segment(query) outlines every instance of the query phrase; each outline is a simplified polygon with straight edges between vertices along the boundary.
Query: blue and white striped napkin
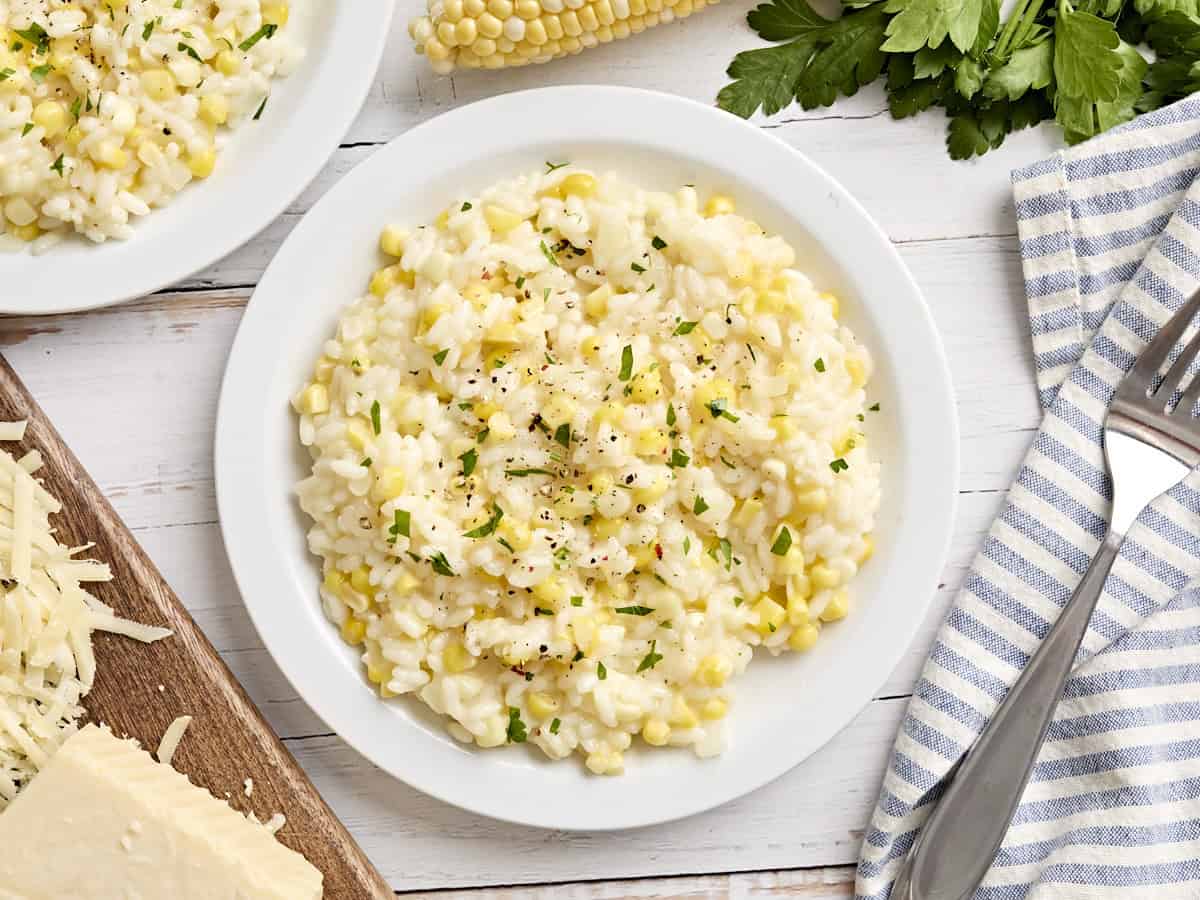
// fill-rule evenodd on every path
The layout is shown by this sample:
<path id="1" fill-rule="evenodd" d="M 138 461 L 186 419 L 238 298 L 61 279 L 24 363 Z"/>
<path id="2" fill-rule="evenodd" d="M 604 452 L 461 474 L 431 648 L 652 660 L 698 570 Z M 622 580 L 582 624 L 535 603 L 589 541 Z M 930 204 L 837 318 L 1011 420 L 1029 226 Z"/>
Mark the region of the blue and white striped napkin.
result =
<path id="1" fill-rule="evenodd" d="M 903 723 L 862 850 L 856 886 L 858 898 L 887 899 L 895 874 L 935 800 L 944 777 L 976 737 L 1068 600 L 1106 531 L 1111 495 L 1101 449 L 1101 425 L 1114 388 L 1156 330 L 1200 282 L 1200 95 L 1138 119 L 1117 130 L 1013 174 L 1016 208 L 1044 420 L 1009 494 L 934 644 Z M 1130 532 L 1110 576 L 1045 745 L 1009 833 L 976 900 L 1051 898 L 1122 900 L 1200 898 L 1200 581 L 1200 477 L 1196 473 L 1153 503 Z"/>

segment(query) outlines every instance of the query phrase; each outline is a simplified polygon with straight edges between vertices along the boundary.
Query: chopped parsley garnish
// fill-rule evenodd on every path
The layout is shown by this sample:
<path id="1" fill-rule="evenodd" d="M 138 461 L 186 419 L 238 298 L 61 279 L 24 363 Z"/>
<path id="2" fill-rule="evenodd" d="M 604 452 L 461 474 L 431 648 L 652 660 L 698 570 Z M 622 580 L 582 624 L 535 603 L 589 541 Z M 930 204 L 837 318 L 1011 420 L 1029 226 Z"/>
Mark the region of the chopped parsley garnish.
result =
<path id="1" fill-rule="evenodd" d="M 184 52 L 189 56 L 196 60 L 196 61 L 203 62 L 203 60 L 194 48 L 183 42 L 179 42 L 177 48 L 180 52 Z"/>
<path id="2" fill-rule="evenodd" d="M 652 240 L 652 247 L 657 250 L 662 250 L 668 247 L 668 244 L 662 239 L 659 236 L 655 235 Z"/>
<path id="3" fill-rule="evenodd" d="M 505 475 L 512 477 L 524 477 L 532 475 L 540 475 L 555 476 L 556 473 L 550 470 L 542 468 L 519 468 L 517 469 L 505 469 Z"/>
<path id="4" fill-rule="evenodd" d="M 631 345 L 625 345 L 622 350 L 620 370 L 618 376 L 620 381 L 629 381 L 632 375 L 633 363 L 633 350 Z"/>
<path id="5" fill-rule="evenodd" d="M 729 570 L 732 563 L 732 546 L 729 540 L 725 538 L 721 538 L 719 542 L 719 550 L 725 561 L 725 568 Z"/>
<path id="6" fill-rule="evenodd" d="M 381 408 L 380 404 L 377 400 L 372 403 L 370 410 L 370 417 L 373 430 L 376 435 L 381 435 Z"/>
<path id="7" fill-rule="evenodd" d="M 666 417 L 666 423 L 669 427 L 675 425 L 676 421 L 676 414 L 673 405 L 669 403 L 667 408 Z"/>
<path id="8" fill-rule="evenodd" d="M 546 352 L 544 355 L 545 360 L 548 365 L 557 365 L 557 362 L 554 358 L 550 353 Z"/>
<path id="9" fill-rule="evenodd" d="M 525 276 L 521 275 L 515 280 L 515 285 L 518 289 L 522 289 L 524 285 L 525 281 Z"/>
<path id="10" fill-rule="evenodd" d="M 640 274 L 645 272 L 646 268 L 635 262 L 631 263 L 631 269 L 636 273 Z"/>
<path id="11" fill-rule="evenodd" d="M 880 411 L 880 403 L 876 402 L 872 406 L 868 407 L 868 411 L 876 412 Z"/>
<path id="12" fill-rule="evenodd" d="M 697 321 L 685 321 L 679 323 L 673 332 L 673 335 L 686 335 L 690 333 L 698 326 L 699 322 Z"/>
<path id="13" fill-rule="evenodd" d="M 490 429 L 486 427 L 478 432 L 476 436 L 476 441 L 481 444 L 486 440 L 490 433 Z"/>
<path id="14" fill-rule="evenodd" d="M 556 170 L 570 165 L 569 161 L 561 163 L 552 163 L 548 161 L 545 162 L 546 168 L 546 175 Z"/>
<path id="15" fill-rule="evenodd" d="M 26 136 L 35 126 L 33 122 L 27 122 L 23 127 L 21 133 L 22 137 Z"/>
<path id="16" fill-rule="evenodd" d="M 401 509 L 394 509 L 394 521 L 392 525 L 389 529 L 389 534 L 393 535 L 393 539 L 398 536 L 410 537 L 410 533 L 411 515 L 409 511 Z"/>
<path id="17" fill-rule="evenodd" d="M 826 367 L 823 359 L 819 357 L 814 361 L 813 366 L 817 372 L 822 373 L 826 371 Z"/>
<path id="18" fill-rule="evenodd" d="M 546 608 L 540 607 L 535 607 L 534 612 L 535 616 L 554 616 L 554 611 Z"/>
<path id="19" fill-rule="evenodd" d="M 571 429 L 569 423 L 563 423 L 555 430 L 554 437 L 555 441 L 564 447 L 568 447 L 571 439 Z"/>
<path id="20" fill-rule="evenodd" d="M 728 402 L 726 398 L 716 398 L 707 404 L 708 409 L 714 418 L 723 418 L 735 423 L 741 419 L 727 410 L 727 404 Z"/>
<path id="21" fill-rule="evenodd" d="M 0 69 L 0 82 L 2 82 L 13 76 L 15 74 L 15 70 L 5 67 L 7 68 Z"/>
<path id="22" fill-rule="evenodd" d="M 835 472 L 843 471 L 849 468 L 848 463 L 842 458 L 838 458 L 831 461 L 830 466 L 831 470 Z"/>
<path id="23" fill-rule="evenodd" d="M 654 608 L 638 605 L 615 608 L 615 613 L 637 616 L 645 616 L 653 612 Z"/>
<path id="24" fill-rule="evenodd" d="M 468 477 L 474 470 L 476 466 L 478 455 L 475 449 L 471 448 L 457 458 L 462 462 L 463 476 Z"/>
<path id="25" fill-rule="evenodd" d="M 597 676 L 599 680 L 606 680 L 607 676 L 607 672 L 606 668 L 603 663 L 598 661 L 597 664 Z"/>
<path id="26" fill-rule="evenodd" d="M 269 39 L 274 35 L 277 30 L 277 26 L 273 24 L 265 24 L 259 29 L 248 37 L 238 45 L 238 49 L 244 52 L 248 51 L 262 39 Z"/>
<path id="27" fill-rule="evenodd" d="M 783 525 L 777 535 L 770 549 L 772 554 L 782 556 L 786 554 L 792 545 L 792 537 L 788 528 Z"/>
<path id="28" fill-rule="evenodd" d="M 256 121 L 260 119 L 265 109 L 269 95 L 263 99 L 260 105 L 252 118 Z"/>
<path id="29" fill-rule="evenodd" d="M 367 457 L 360 461 L 360 465 L 365 468 L 369 468 L 373 462 L 372 458 Z"/>
<path id="30" fill-rule="evenodd" d="M 460 206 L 460 211 L 464 212 L 472 209 L 472 204 L 469 202 L 465 202 Z"/>
<path id="31" fill-rule="evenodd" d="M 683 544 L 683 551 L 685 556 L 689 554 L 691 544 L 690 537 L 685 537 Z"/>
<path id="32" fill-rule="evenodd" d="M 26 29 L 22 30 L 14 30 L 17 35 L 32 44 L 38 53 L 44 53 L 48 50 L 50 41 L 49 35 L 42 26 L 35 22 Z"/>
<path id="33" fill-rule="evenodd" d="M 556 717 L 552 721 L 549 727 L 550 733 L 555 734 L 559 733 L 559 728 L 561 723 L 560 719 Z"/>
<path id="34" fill-rule="evenodd" d="M 70 111 L 73 118 L 77 121 L 79 120 L 82 107 L 82 98 L 76 97 L 71 106 Z"/>
<path id="35" fill-rule="evenodd" d="M 686 467 L 690 461 L 690 457 L 680 449 L 676 448 L 672 452 L 672 454 L 667 463 L 668 467 L 677 468 Z"/>
<path id="36" fill-rule="evenodd" d="M 584 658 L 584 655 L 582 651 L 577 650 L 575 654 L 572 658 L 572 662 L 577 662 Z"/>
<path id="37" fill-rule="evenodd" d="M 50 167 L 50 169 L 57 172 L 60 176 L 64 176 L 64 157 L 61 153 Z"/>
<path id="38" fill-rule="evenodd" d="M 571 606 L 576 607 L 582 607 L 584 598 L 581 596 L 572 596 L 570 599 Z"/>
<path id="39" fill-rule="evenodd" d="M 497 542 L 507 549 L 511 554 L 516 552 L 512 545 L 506 540 L 502 537 L 498 537 Z"/>
<path id="40" fill-rule="evenodd" d="M 520 717 L 520 710 L 515 707 L 509 707 L 509 719 L 506 731 L 507 740 L 512 743 L 524 743 L 527 739 L 527 727 Z"/>
<path id="41" fill-rule="evenodd" d="M 656 641 L 652 639 L 650 651 L 640 662 L 637 668 L 637 672 L 641 672 L 653 668 L 657 663 L 661 661 L 664 657 L 656 652 Z"/>
<path id="42" fill-rule="evenodd" d="M 52 66 L 48 63 L 30 69 L 31 76 L 36 83 L 41 83 L 52 70 Z"/>
<path id="43" fill-rule="evenodd" d="M 735 607 L 740 607 L 745 601 L 743 597 L 739 596 L 735 596 L 733 599 Z"/>
<path id="44" fill-rule="evenodd" d="M 693 513 L 698 516 L 710 508 L 709 506 L 702 496 L 698 495 L 695 499 L 693 507 Z"/>
<path id="45" fill-rule="evenodd" d="M 757 357 L 755 352 L 751 344 L 746 343 L 746 347 L 750 354 L 753 362 L 757 362 Z"/>
<path id="46" fill-rule="evenodd" d="M 463 537 L 477 539 L 486 537 L 494 533 L 504 515 L 503 511 L 494 501 L 492 504 L 492 513 L 488 521 L 474 529 L 464 533 Z"/>
<path id="47" fill-rule="evenodd" d="M 736 469 L 737 467 L 734 463 L 725 458 L 724 454 L 720 454 L 719 457 L 720 461 L 727 467 L 731 469 Z"/>
<path id="48" fill-rule="evenodd" d="M 439 551 L 431 556 L 429 559 L 433 569 L 436 573 L 447 576 L 455 576 L 456 574 L 450 566 L 443 552 Z"/>
<path id="49" fill-rule="evenodd" d="M 145 41 L 149 40 L 156 26 L 156 19 L 150 19 L 145 24 L 142 31 L 142 39 Z"/>
<path id="50" fill-rule="evenodd" d="M 553 252 L 543 239 L 540 243 L 540 248 L 543 255 L 550 263 L 553 267 L 559 267 L 558 261 Z M 547 287 L 547 294 L 549 290 Z"/>
<path id="51" fill-rule="evenodd" d="M 443 364 L 449 352 L 449 348 L 443 348 L 433 355 L 434 362 L 439 366 Z"/>

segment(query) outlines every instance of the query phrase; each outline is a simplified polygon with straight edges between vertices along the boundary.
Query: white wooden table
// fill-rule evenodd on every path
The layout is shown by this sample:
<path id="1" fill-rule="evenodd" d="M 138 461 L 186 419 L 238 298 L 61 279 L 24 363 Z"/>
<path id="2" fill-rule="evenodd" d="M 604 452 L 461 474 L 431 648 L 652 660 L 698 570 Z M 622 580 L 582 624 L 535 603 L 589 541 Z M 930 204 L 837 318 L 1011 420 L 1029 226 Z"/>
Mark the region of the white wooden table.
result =
<path id="1" fill-rule="evenodd" d="M 59 317 L 0 319 L 0 347 L 337 812 L 396 890 L 475 898 L 481 886 L 490 897 L 799 897 L 816 900 L 852 895 L 853 866 L 895 732 L 929 642 L 1012 477 L 1038 418 L 1008 172 L 1055 149 L 1057 138 L 1049 128 L 1024 133 L 979 162 L 952 163 L 943 150 L 944 120 L 938 112 L 900 123 L 890 120 L 881 91 L 870 89 L 829 109 L 806 113 L 794 107 L 764 125 L 836 176 L 882 224 L 923 287 L 949 354 L 961 416 L 963 473 L 956 538 L 935 601 L 904 661 L 850 727 L 800 767 L 747 798 L 685 821 L 626 833 L 594 835 L 548 833 L 484 820 L 428 798 L 376 770 L 329 731 L 295 695 L 267 655 L 242 606 L 226 561 L 216 521 L 211 448 L 220 377 L 244 305 L 267 262 L 297 220 L 327 188 L 386 141 L 444 110 L 490 95 L 549 84 L 611 83 L 661 90 L 712 103 L 733 53 L 758 43 L 743 21 L 747 3 L 727 3 L 697 16 L 545 66 L 438 77 L 412 52 L 405 28 L 421 0 L 400 0 L 386 59 L 364 110 L 337 155 L 292 208 L 247 247 L 173 289 L 112 310 Z"/>

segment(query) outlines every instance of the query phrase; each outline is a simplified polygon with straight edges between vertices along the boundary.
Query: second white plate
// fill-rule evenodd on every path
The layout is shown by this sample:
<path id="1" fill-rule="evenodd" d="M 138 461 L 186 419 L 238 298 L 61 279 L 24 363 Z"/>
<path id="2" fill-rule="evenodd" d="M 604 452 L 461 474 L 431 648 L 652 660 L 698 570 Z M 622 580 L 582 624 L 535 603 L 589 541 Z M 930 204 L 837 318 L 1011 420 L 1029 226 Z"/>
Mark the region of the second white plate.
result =
<path id="1" fill-rule="evenodd" d="M 732 116 L 676 97 L 621 88 L 563 87 L 504 95 L 445 114 L 405 134 L 357 168 L 318 203 L 292 233 L 260 282 L 237 334 L 223 385 L 216 437 L 217 494 L 226 546 L 246 605 L 270 652 L 302 698 L 337 732 L 378 766 L 428 794 L 487 816 L 554 829 L 593 830 L 641 826 L 696 813 L 750 792 L 798 764 L 848 724 L 888 676 L 911 640 L 935 590 L 951 531 L 957 490 L 958 438 L 953 398 L 940 341 L 916 286 L 884 234 L 843 188 L 789 146 Z M 774 659 L 760 655 L 736 684 L 728 752 L 703 761 L 687 751 L 627 752 L 625 776 L 601 778 L 589 775 L 578 762 L 552 762 L 523 747 L 478 751 L 455 742 L 430 712 L 410 697 L 383 703 L 364 681 L 357 658 L 326 620 L 318 603 L 319 562 L 306 551 L 304 522 L 291 489 L 308 472 L 288 399 L 305 379 L 345 304 L 362 292 L 379 259 L 376 248 L 379 230 L 387 223 L 430 222 L 449 201 L 509 176 L 541 168 L 548 159 L 619 171 L 645 186 L 670 189 L 685 183 L 735 196 L 739 208 L 797 247 L 798 267 L 843 298 L 844 318 L 878 361 L 869 396 L 882 404 L 870 436 L 882 459 L 884 493 L 874 558 L 857 580 L 855 615 L 826 632 L 813 652 Z"/>

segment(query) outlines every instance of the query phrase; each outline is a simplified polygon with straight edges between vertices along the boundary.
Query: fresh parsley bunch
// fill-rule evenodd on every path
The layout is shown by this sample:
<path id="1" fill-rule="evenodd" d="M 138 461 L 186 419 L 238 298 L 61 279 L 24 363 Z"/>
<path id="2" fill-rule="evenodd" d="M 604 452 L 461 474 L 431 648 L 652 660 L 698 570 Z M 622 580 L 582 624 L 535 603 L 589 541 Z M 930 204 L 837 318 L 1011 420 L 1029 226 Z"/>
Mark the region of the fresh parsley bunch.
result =
<path id="1" fill-rule="evenodd" d="M 903 119 L 935 106 L 943 108 L 948 119 L 946 144 L 951 158 L 967 159 L 999 146 L 1009 133 L 1053 117 L 1070 143 L 1081 141 L 1200 88 L 1200 0 L 1018 0 L 1007 19 L 1001 22 L 999 0 L 843 0 L 842 16 L 831 21 L 818 14 L 805 0 L 771 0 L 750 11 L 748 23 L 760 36 L 776 45 L 737 54 L 727 72 L 733 80 L 717 95 L 720 107 L 746 118 L 760 108 L 771 116 L 796 101 L 805 109 L 827 106 L 883 76 L 891 115 Z"/>

